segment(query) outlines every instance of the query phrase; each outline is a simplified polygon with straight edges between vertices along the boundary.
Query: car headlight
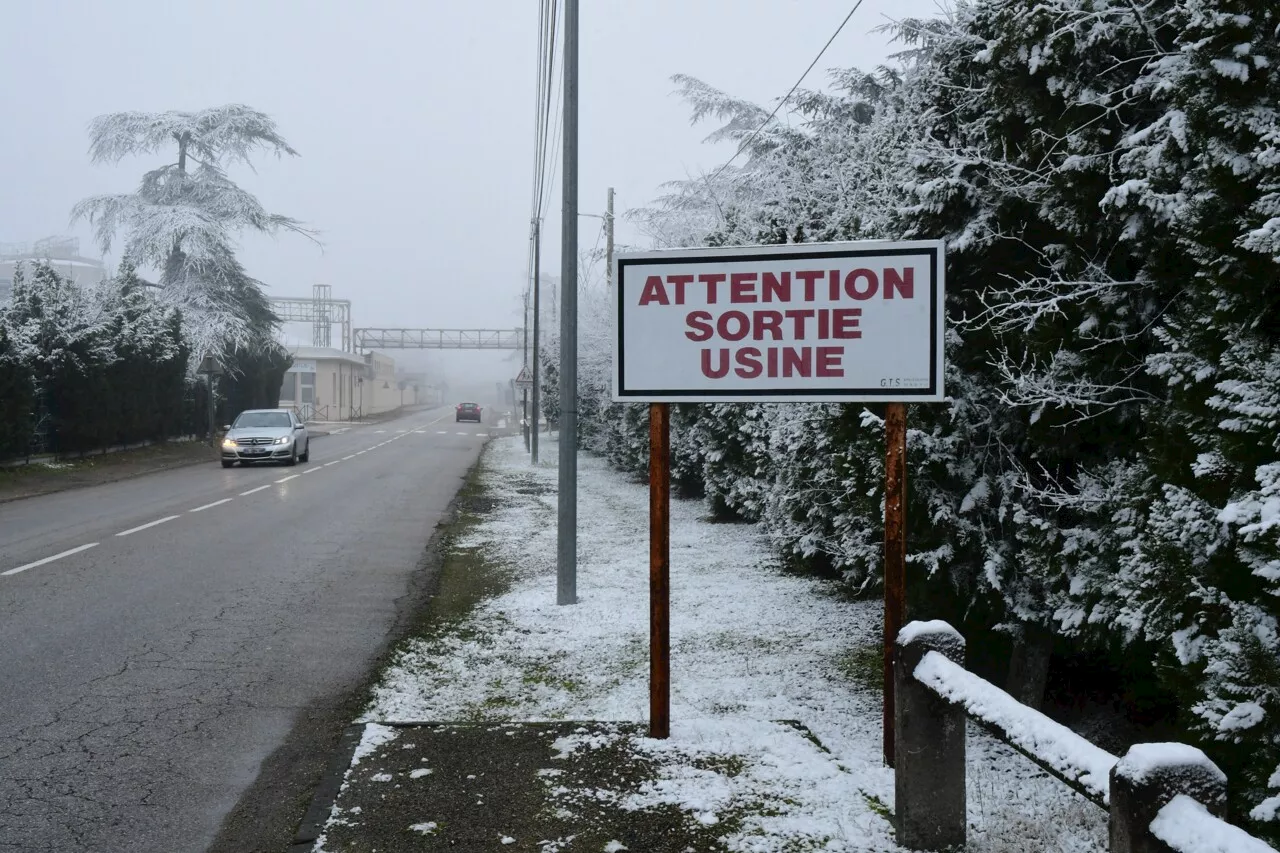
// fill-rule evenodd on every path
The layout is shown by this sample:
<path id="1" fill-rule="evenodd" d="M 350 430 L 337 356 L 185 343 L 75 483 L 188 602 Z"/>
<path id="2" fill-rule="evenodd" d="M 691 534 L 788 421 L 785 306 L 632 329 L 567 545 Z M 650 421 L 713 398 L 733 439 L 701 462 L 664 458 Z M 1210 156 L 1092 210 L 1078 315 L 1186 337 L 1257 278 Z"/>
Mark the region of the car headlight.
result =
<path id="1" fill-rule="evenodd" d="M 222 443 L 223 448 L 234 448 L 238 445 L 235 439 L 225 438 Z"/>
<path id="2" fill-rule="evenodd" d="M 279 445 L 288 443 L 290 439 L 286 436 L 287 437 L 283 437 L 277 438 L 273 443 Z"/>

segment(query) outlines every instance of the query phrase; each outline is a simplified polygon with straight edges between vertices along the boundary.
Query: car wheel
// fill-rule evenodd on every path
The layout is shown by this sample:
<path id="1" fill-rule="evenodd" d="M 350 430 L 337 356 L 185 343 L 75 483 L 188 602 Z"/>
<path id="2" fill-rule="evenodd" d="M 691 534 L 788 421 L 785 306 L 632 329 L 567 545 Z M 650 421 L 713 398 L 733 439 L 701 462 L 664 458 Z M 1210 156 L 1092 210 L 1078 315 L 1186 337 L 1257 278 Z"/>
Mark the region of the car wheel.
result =
<path id="1" fill-rule="evenodd" d="M 307 443 L 305 446 L 303 454 L 299 457 L 299 461 L 304 462 L 304 463 L 309 462 L 309 437 Z"/>
<path id="2" fill-rule="evenodd" d="M 222 460 L 221 463 L 222 467 L 225 469 L 233 467 L 235 463 L 233 460 Z"/>
<path id="3" fill-rule="evenodd" d="M 286 466 L 293 466 L 297 464 L 298 458 L 296 443 L 291 449 L 291 454 L 285 461 Z"/>

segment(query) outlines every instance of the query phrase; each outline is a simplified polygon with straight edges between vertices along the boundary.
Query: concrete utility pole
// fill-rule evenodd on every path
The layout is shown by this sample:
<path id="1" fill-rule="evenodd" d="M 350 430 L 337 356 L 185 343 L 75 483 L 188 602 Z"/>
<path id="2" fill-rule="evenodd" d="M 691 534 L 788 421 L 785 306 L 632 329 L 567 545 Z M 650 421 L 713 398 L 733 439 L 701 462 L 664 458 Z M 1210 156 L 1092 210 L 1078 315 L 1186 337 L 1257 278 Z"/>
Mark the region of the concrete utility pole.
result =
<path id="1" fill-rule="evenodd" d="M 540 221 L 535 219 L 533 223 L 534 239 L 533 328 L 531 388 L 532 404 L 532 425 L 530 433 L 531 441 L 530 447 L 531 463 L 535 465 L 539 464 L 539 432 L 541 399 L 540 390 Z"/>
<path id="2" fill-rule="evenodd" d="M 578 54 L 579 0 L 565 0 L 563 111 L 562 221 L 561 278 L 562 295 L 559 388 L 559 426 L 557 603 L 576 604 L 577 440 L 577 319 L 578 139 Z"/>
<path id="3" fill-rule="evenodd" d="M 607 194 L 607 206 L 605 219 L 606 233 L 606 282 L 608 290 L 612 293 L 613 277 L 614 237 L 614 188 L 610 187 Z"/>
<path id="4" fill-rule="evenodd" d="M 527 370 L 529 362 L 529 292 L 527 288 L 524 297 L 524 306 L 523 315 L 524 325 L 522 345 L 523 367 Z M 530 450 L 530 436 L 528 424 L 528 388 L 522 388 L 521 402 L 522 408 L 522 430 L 526 450 Z"/>

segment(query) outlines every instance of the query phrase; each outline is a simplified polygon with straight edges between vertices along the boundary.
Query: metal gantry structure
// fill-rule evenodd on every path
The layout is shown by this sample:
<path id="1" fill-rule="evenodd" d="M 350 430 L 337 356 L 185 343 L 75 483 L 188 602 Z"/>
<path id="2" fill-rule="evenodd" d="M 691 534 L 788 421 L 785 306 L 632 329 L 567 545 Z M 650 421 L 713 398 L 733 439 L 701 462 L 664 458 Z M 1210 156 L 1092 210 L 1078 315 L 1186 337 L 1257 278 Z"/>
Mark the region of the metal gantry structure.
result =
<path id="1" fill-rule="evenodd" d="M 443 349 L 522 350 L 526 345 L 526 332 L 520 329 L 367 328 L 352 328 L 351 300 L 333 298 L 331 285 L 315 284 L 311 297 L 270 297 L 272 309 L 282 321 L 312 323 L 312 345 L 316 347 L 333 348 L 332 326 L 341 326 L 341 350 L 348 352 L 358 352 L 376 349 Z"/>
<path id="2" fill-rule="evenodd" d="M 521 328 L 509 329 L 417 329 L 395 328 L 359 328 L 354 331 L 354 345 L 357 350 L 368 349 L 467 349 L 490 350 L 522 350 L 525 346 L 524 332 Z"/>
<path id="3" fill-rule="evenodd" d="M 353 333 L 351 322 L 351 300 L 332 299 L 332 286 L 325 284 L 315 284 L 312 297 L 271 297 L 270 301 L 272 309 L 282 321 L 311 323 L 313 328 L 312 345 L 318 347 L 332 347 L 332 325 L 341 325 L 341 350 L 352 351 Z"/>

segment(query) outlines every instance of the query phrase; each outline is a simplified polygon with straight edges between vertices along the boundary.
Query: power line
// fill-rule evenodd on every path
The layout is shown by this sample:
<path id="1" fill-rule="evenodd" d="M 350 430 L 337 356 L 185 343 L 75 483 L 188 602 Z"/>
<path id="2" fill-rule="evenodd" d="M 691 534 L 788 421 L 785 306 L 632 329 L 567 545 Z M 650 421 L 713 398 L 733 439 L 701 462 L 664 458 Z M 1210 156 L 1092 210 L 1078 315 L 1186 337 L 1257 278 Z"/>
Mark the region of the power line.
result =
<path id="1" fill-rule="evenodd" d="M 547 186 L 554 185 L 558 172 L 560 161 L 559 153 L 562 141 L 562 123 L 557 122 L 553 132 L 550 165 L 550 172 L 547 182 Z M 563 94 L 560 80 L 558 79 L 556 84 L 555 95 L 556 113 L 561 112 L 563 105 Z M 546 196 L 540 214 L 540 218 L 545 217 L 546 209 L 550 202 L 550 196 Z"/>
<path id="2" fill-rule="evenodd" d="M 755 128 L 745 141 L 741 144 L 732 157 L 719 168 L 707 181 L 709 183 L 716 178 L 736 160 L 750 144 L 778 113 L 783 105 L 789 100 L 844 28 L 862 4 L 863 0 L 857 0 L 848 14 L 789 91 L 778 103 L 773 110 L 759 126 Z"/>
<path id="3" fill-rule="evenodd" d="M 559 12 L 557 0 L 543 0 L 540 11 L 539 29 L 538 80 L 535 113 L 535 164 L 534 195 L 532 201 L 532 219 L 542 218 L 549 183 L 548 176 L 549 130 L 553 98 L 553 80 L 556 58 L 556 34 Z"/>

